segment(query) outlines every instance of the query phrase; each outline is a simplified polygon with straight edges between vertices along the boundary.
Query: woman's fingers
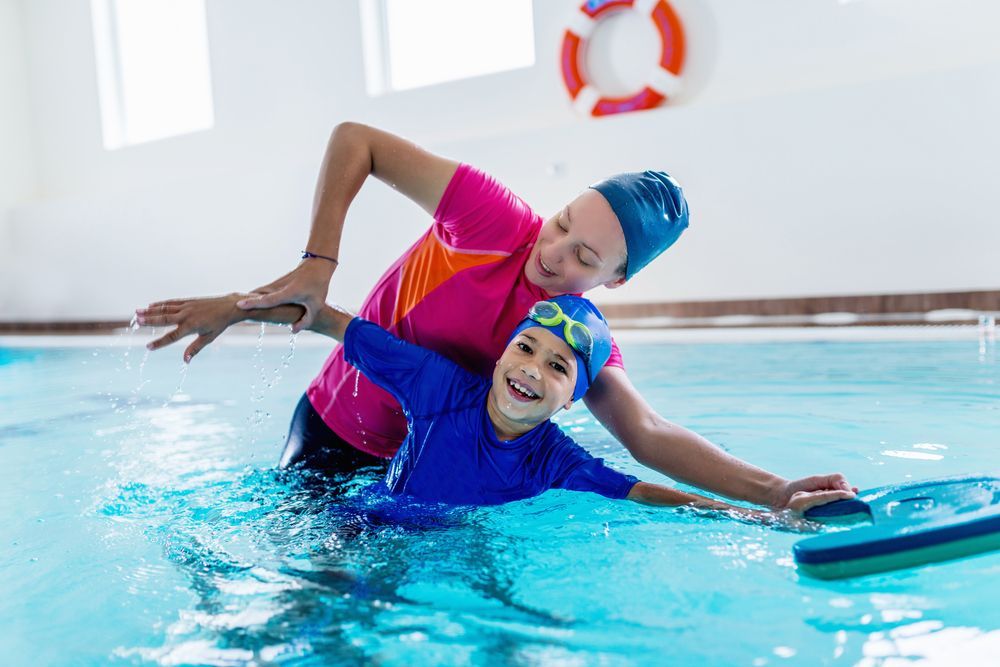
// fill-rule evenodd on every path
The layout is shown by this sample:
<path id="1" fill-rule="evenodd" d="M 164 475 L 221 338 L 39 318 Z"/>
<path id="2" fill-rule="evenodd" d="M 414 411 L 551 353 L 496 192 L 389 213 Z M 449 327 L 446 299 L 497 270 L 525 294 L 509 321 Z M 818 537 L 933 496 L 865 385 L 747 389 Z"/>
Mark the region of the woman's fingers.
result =
<path id="1" fill-rule="evenodd" d="M 267 284 L 257 288 L 251 291 L 251 294 L 268 294 L 282 289 L 291 282 L 296 270 L 293 270 Z"/>
<path id="2" fill-rule="evenodd" d="M 271 293 L 248 297 L 237 302 L 237 306 L 243 310 L 260 309 L 264 309 L 291 302 L 287 297 L 286 291 L 283 289 Z"/>
<path id="3" fill-rule="evenodd" d="M 843 475 L 836 473 L 837 474 L 823 475 L 818 475 L 811 478 L 812 486 L 812 490 L 826 490 L 839 488 L 844 481 Z"/>
<path id="4" fill-rule="evenodd" d="M 296 334 L 310 327 L 315 319 L 316 314 L 314 310 L 310 308 L 308 304 L 304 305 L 305 311 L 300 319 L 293 323 L 291 326 L 292 333 Z"/>
<path id="5" fill-rule="evenodd" d="M 849 491 L 851 488 L 843 474 L 839 473 L 825 475 L 816 475 L 804 478 L 796 483 L 797 490 L 808 491 L 830 490 L 841 489 Z"/>
<path id="6" fill-rule="evenodd" d="M 850 490 L 850 486 L 847 481 L 844 475 L 840 473 L 836 473 L 827 476 L 827 488 L 836 489 Z"/>
<path id="7" fill-rule="evenodd" d="M 293 270 L 269 284 L 254 290 L 251 295 L 237 302 L 237 307 L 245 310 L 269 308 L 284 304 L 299 304 L 307 307 L 307 313 L 303 319 L 306 324 L 311 323 L 312 315 L 308 313 L 310 302 L 317 308 L 325 300 L 331 279 L 335 268 L 323 263 L 307 262 L 301 264 Z"/>
<path id="8" fill-rule="evenodd" d="M 854 497 L 853 492 L 842 490 L 830 490 L 826 491 L 801 492 L 794 495 L 789 504 L 789 508 L 797 512 L 803 512 L 815 506 L 825 504 L 839 500 L 849 499 Z"/>

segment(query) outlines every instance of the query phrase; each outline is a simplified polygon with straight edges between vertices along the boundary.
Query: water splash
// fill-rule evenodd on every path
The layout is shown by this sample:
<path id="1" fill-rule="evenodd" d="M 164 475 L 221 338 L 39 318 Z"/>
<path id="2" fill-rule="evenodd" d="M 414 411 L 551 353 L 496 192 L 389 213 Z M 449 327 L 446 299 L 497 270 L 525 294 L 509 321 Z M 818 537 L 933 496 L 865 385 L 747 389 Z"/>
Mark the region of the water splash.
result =
<path id="1" fill-rule="evenodd" d="M 133 397 L 137 400 L 142 389 L 150 381 L 144 379 L 144 370 L 150 355 L 151 351 L 148 347 L 145 347 L 143 356 L 138 367 L 138 383 L 132 393 Z M 153 327 L 152 333 L 152 337 L 154 340 L 157 336 L 157 329 Z"/>
<path id="2" fill-rule="evenodd" d="M 261 402 L 264 397 L 264 389 L 267 384 L 267 375 L 262 360 L 264 335 L 266 331 L 266 323 L 261 322 L 257 342 L 253 356 L 253 364 L 261 386 L 259 391 L 257 382 L 252 383 L 250 388 L 251 394 L 250 398 L 251 402 Z"/>
<path id="3" fill-rule="evenodd" d="M 163 405 L 162 407 L 167 407 L 170 403 L 185 402 L 189 397 L 183 393 L 183 389 L 188 372 L 189 364 L 183 362 L 180 367 L 180 374 L 178 383 L 174 390 Z"/>
<path id="4" fill-rule="evenodd" d="M 255 373 L 259 378 L 259 389 L 257 381 L 250 385 L 250 403 L 261 403 L 264 399 L 268 378 L 262 359 L 263 351 L 263 343 L 266 330 L 266 323 L 261 322 L 253 359 Z M 247 420 L 250 433 L 250 440 L 251 448 L 256 445 L 259 433 L 264 421 L 271 415 L 259 407 L 255 407 Z"/>
<path id="5" fill-rule="evenodd" d="M 996 315 L 984 313 L 979 315 L 979 356 L 981 362 L 995 359 L 996 340 L 997 336 L 996 331 Z"/>
<path id="6" fill-rule="evenodd" d="M 123 363 L 125 372 L 131 370 L 130 354 L 134 340 L 135 335 L 139 328 L 138 317 L 137 315 L 133 315 L 127 330 L 127 335 L 123 333 L 126 337 L 126 348 L 123 354 Z"/>
<path id="7" fill-rule="evenodd" d="M 266 389 L 271 390 L 282 378 L 282 372 L 288 368 L 294 357 L 296 341 L 298 334 L 293 332 L 290 336 L 288 351 L 282 357 L 278 366 L 273 371 L 271 378 L 266 384 Z"/>

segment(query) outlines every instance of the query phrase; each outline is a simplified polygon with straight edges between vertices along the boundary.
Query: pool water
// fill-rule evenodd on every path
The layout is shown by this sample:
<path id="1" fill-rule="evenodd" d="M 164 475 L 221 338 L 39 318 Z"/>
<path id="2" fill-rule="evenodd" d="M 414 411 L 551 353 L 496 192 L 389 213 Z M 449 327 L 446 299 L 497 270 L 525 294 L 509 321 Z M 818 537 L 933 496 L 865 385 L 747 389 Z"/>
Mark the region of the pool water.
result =
<path id="1" fill-rule="evenodd" d="M 1000 553 L 846 581 L 821 582 L 798 574 L 790 550 L 801 535 L 684 511 L 643 507 L 587 494 L 553 490 L 535 499 L 428 521 L 392 521 L 364 492 L 373 474 L 338 480 L 274 469 L 293 407 L 329 349 L 276 335 L 277 344 L 240 346 L 220 340 L 183 371 L 179 346 L 146 356 L 138 334 L 125 334 L 88 347 L 0 347 L 0 654 L 4 665 L 286 665 L 375 664 L 578 665 L 987 665 L 1000 657 Z M 1000 369 L 995 352 L 968 341 L 899 343 L 623 344 L 633 382 L 662 414 L 705 435 L 735 455 L 786 477 L 841 471 L 858 487 L 999 469 Z M 580 404 L 558 421 L 594 454 L 649 482 L 666 479 L 637 465 Z"/>

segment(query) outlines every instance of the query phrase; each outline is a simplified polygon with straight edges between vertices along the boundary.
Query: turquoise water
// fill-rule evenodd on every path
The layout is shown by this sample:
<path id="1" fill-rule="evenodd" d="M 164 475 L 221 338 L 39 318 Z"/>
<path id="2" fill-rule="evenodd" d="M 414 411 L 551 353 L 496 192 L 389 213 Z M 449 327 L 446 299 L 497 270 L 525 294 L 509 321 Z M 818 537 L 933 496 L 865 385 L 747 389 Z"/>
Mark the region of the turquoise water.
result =
<path id="1" fill-rule="evenodd" d="M 798 535 L 686 512 L 648 508 L 563 491 L 434 523 L 389 522 L 365 502 L 366 477 L 332 480 L 274 470 L 292 407 L 327 353 L 322 347 L 278 345 L 210 347 L 183 373 L 179 348 L 147 356 L 126 334 L 96 348 L 0 348 L 0 649 L 3 665 L 327 665 L 331 664 L 812 665 L 994 664 L 1000 648 L 1000 553 L 842 582 L 820 582 L 798 575 L 790 551 Z M 698 431 L 739 457 L 788 477 L 840 470 L 861 488 L 914 479 L 997 470 L 1000 433 L 1000 365 L 992 348 L 982 352 L 975 342 L 893 343 L 668 344 L 623 346 L 633 380 L 663 415 Z M 580 442 L 621 469 L 653 482 L 664 479 L 636 464 L 581 406 L 559 420 Z"/>

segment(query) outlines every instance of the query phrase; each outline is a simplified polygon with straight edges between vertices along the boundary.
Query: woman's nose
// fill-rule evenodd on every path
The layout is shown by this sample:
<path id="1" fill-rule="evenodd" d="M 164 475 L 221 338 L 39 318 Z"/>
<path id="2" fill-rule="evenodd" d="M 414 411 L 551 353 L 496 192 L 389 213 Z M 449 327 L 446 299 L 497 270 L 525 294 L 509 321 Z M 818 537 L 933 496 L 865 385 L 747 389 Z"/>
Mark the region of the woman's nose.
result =
<path id="1" fill-rule="evenodd" d="M 550 257 L 551 261 L 557 264 L 561 264 L 566 253 L 567 249 L 565 241 L 557 241 L 552 247 Z"/>

